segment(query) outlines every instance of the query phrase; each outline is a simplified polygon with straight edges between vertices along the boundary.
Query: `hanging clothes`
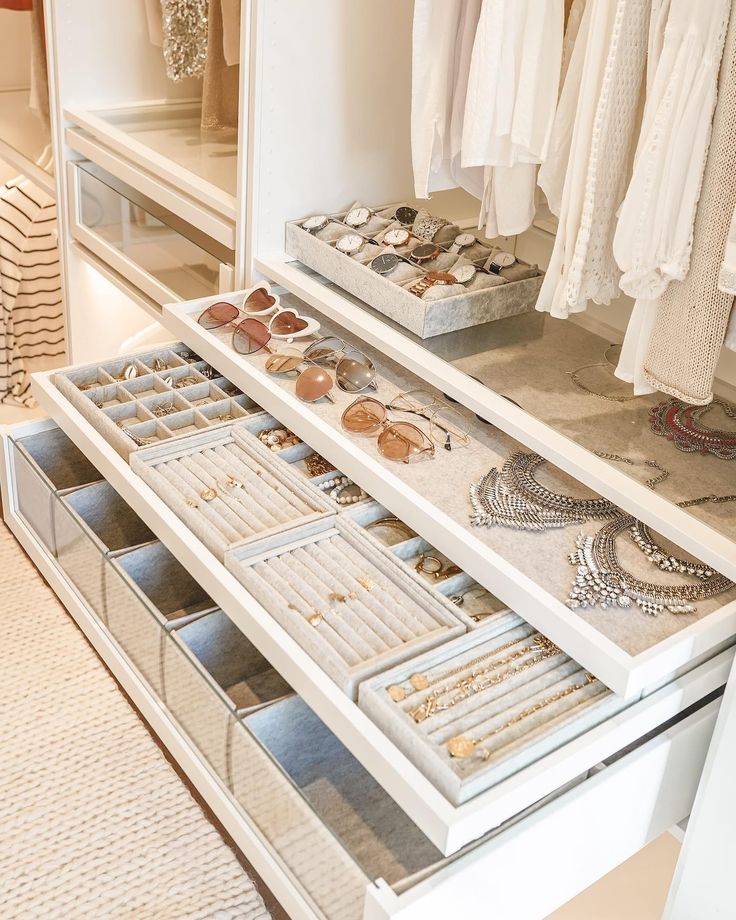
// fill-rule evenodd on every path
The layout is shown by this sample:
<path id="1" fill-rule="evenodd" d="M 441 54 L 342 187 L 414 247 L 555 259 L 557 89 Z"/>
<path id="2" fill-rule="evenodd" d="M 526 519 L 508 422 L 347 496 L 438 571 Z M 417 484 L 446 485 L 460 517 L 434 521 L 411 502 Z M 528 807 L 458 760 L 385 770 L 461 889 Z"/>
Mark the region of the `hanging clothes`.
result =
<path id="1" fill-rule="evenodd" d="M 208 0 L 161 0 L 163 36 L 163 52 L 166 65 L 168 78 L 177 82 L 189 77 L 203 77 L 207 54 L 208 22 Z"/>
<path id="2" fill-rule="evenodd" d="M 567 15 L 564 35 L 563 39 L 561 68 L 560 79 L 560 86 L 564 85 L 565 80 L 574 48 L 577 40 L 581 24 L 586 3 L 586 0 L 572 0 Z"/>
<path id="3" fill-rule="evenodd" d="M 228 65 L 224 51 L 223 10 L 221 0 L 209 0 L 207 53 L 204 71 L 201 124 L 202 128 L 210 130 L 229 129 L 237 128 L 238 122 L 239 90 L 239 64 Z"/>
<path id="4" fill-rule="evenodd" d="M 29 102 L 29 107 L 39 118 L 48 133 L 50 130 L 49 92 L 46 35 L 44 15 L 44 6 L 42 0 L 38 0 L 34 3 L 31 15 L 31 86 Z"/>
<path id="5" fill-rule="evenodd" d="M 65 336 L 58 248 L 56 238 L 56 206 L 54 200 L 28 180 L 16 178 L 0 188 L 0 401 L 32 406 L 29 373 L 58 366 L 60 357 L 65 354 Z"/>
<path id="6" fill-rule="evenodd" d="M 693 226 L 710 136 L 719 69 L 731 0 L 712 0 L 703 6 L 687 0 L 672 0 L 656 71 L 646 103 L 632 177 L 620 211 L 614 242 L 614 254 L 623 274 L 620 280 L 621 289 L 629 296 L 652 300 L 660 296 L 672 280 L 683 280 L 689 268 Z"/>
<path id="7" fill-rule="evenodd" d="M 416 198 L 429 198 L 431 192 L 460 186 L 480 198 L 483 186 L 482 170 L 464 170 L 459 162 L 467 79 L 470 66 L 472 43 L 480 13 L 480 0 L 415 0 L 412 39 L 411 149 Z"/>
<path id="8" fill-rule="evenodd" d="M 474 43 L 467 90 L 462 141 L 462 166 L 484 168 L 484 188 L 480 221 L 488 237 L 520 234 L 531 225 L 536 210 L 535 193 L 537 168 L 547 153 L 558 96 L 564 26 L 564 0 L 551 0 L 541 5 L 533 0 L 484 0 Z"/>
<path id="9" fill-rule="evenodd" d="M 718 285 L 724 252 L 736 201 L 736 18 L 731 14 L 721 64 L 711 139 L 693 231 L 693 239 L 689 271 L 684 280 L 671 283 L 657 303 L 655 323 L 644 364 L 644 376 L 652 386 L 686 402 L 701 405 L 710 403 L 716 366 L 725 337 L 734 299 L 731 293 L 720 290 Z"/>
<path id="10" fill-rule="evenodd" d="M 588 31 L 585 43 L 585 59 L 581 65 L 574 52 L 568 76 L 578 80 L 580 89 L 570 144 L 570 151 L 561 199 L 559 227 L 551 259 L 537 302 L 537 309 L 561 318 L 586 309 L 588 302 L 609 303 L 617 294 L 619 271 L 614 259 L 612 246 L 616 212 L 624 196 L 635 145 L 644 84 L 651 0 L 590 0 L 586 7 Z M 563 112 L 563 118 L 569 119 L 569 112 Z"/>

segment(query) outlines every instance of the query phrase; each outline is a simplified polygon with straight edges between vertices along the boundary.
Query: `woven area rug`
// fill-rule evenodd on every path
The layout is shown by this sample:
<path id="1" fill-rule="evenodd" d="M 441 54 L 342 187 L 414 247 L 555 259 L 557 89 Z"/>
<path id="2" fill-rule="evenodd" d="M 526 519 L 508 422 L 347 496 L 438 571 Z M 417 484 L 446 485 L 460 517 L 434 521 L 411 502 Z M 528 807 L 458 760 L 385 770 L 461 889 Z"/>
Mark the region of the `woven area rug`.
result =
<path id="1" fill-rule="evenodd" d="M 0 627 L 3 639 L 0 649 L 0 916 L 4 918 L 73 918 L 77 920 L 232 920 L 266 920 L 271 917 L 253 883 L 189 793 L 92 649 L 7 529 L 0 522 Z"/>

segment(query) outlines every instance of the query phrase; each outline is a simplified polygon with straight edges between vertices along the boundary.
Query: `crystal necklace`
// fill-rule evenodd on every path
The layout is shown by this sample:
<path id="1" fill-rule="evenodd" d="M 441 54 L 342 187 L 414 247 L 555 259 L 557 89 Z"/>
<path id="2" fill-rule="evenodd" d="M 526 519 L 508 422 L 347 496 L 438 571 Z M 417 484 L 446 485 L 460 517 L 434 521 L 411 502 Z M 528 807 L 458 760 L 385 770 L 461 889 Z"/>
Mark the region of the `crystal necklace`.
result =
<path id="1" fill-rule="evenodd" d="M 666 437 L 678 449 L 685 452 L 709 453 L 721 459 L 730 460 L 736 459 L 736 430 L 722 430 L 709 427 L 703 422 L 703 418 L 715 405 L 719 406 L 728 417 L 736 419 L 736 406 L 716 397 L 706 406 L 688 405 L 674 398 L 660 403 L 650 410 L 649 419 L 650 428 L 655 435 Z"/>
<path id="2" fill-rule="evenodd" d="M 540 455 L 532 452 L 517 451 L 508 458 L 500 469 L 494 467 L 476 483 L 471 484 L 469 492 L 472 509 L 471 523 L 476 526 L 502 526 L 525 530 L 544 530 L 582 523 L 592 519 L 604 519 L 619 514 L 618 506 L 603 498 L 586 499 L 554 492 L 540 484 L 534 477 L 535 470 L 545 461 Z M 646 484 L 652 489 L 667 477 L 668 473 L 654 461 L 648 459 L 645 464 L 660 471 L 661 475 L 648 480 Z M 613 454 L 599 453 L 604 459 L 633 463 L 630 459 Z"/>
<path id="3" fill-rule="evenodd" d="M 733 587 L 732 582 L 701 563 L 682 559 L 669 555 L 655 543 L 648 528 L 627 514 L 620 514 L 605 525 L 593 536 L 577 535 L 576 550 L 567 557 L 577 571 L 567 602 L 571 609 L 599 607 L 605 609 L 612 606 L 627 609 L 636 604 L 644 613 L 655 616 L 665 609 L 674 614 L 690 614 L 698 611 L 693 602 L 717 595 Z M 635 543 L 656 565 L 665 570 L 695 576 L 699 581 L 680 585 L 656 584 L 645 582 L 623 569 L 616 554 L 616 538 L 628 528 Z M 723 502 L 736 500 L 736 495 L 718 497 L 709 496 L 680 503 L 684 507 L 707 502 Z"/>

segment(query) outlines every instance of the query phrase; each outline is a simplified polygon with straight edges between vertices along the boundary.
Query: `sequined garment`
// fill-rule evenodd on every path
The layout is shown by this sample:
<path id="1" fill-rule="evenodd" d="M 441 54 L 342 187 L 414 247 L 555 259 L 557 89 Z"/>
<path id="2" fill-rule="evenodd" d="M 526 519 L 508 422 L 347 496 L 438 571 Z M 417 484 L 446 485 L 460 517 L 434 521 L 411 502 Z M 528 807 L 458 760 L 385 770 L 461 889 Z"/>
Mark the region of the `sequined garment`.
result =
<path id="1" fill-rule="evenodd" d="M 207 55 L 208 27 L 208 0 L 162 0 L 163 42 L 163 51 L 168 78 L 175 82 L 192 77 L 203 77 Z"/>

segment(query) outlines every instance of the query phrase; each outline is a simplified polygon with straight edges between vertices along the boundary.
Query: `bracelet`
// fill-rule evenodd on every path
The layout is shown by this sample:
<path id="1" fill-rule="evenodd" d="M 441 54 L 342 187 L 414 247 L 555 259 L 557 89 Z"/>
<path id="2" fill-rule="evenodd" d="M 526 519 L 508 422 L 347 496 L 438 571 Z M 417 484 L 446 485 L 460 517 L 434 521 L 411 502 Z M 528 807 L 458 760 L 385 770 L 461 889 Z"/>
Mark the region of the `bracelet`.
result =
<path id="1" fill-rule="evenodd" d="M 407 539 L 413 539 L 417 534 L 406 524 L 395 516 L 388 516 L 370 522 L 364 526 L 365 531 L 381 527 L 393 528 L 400 533 Z"/>

